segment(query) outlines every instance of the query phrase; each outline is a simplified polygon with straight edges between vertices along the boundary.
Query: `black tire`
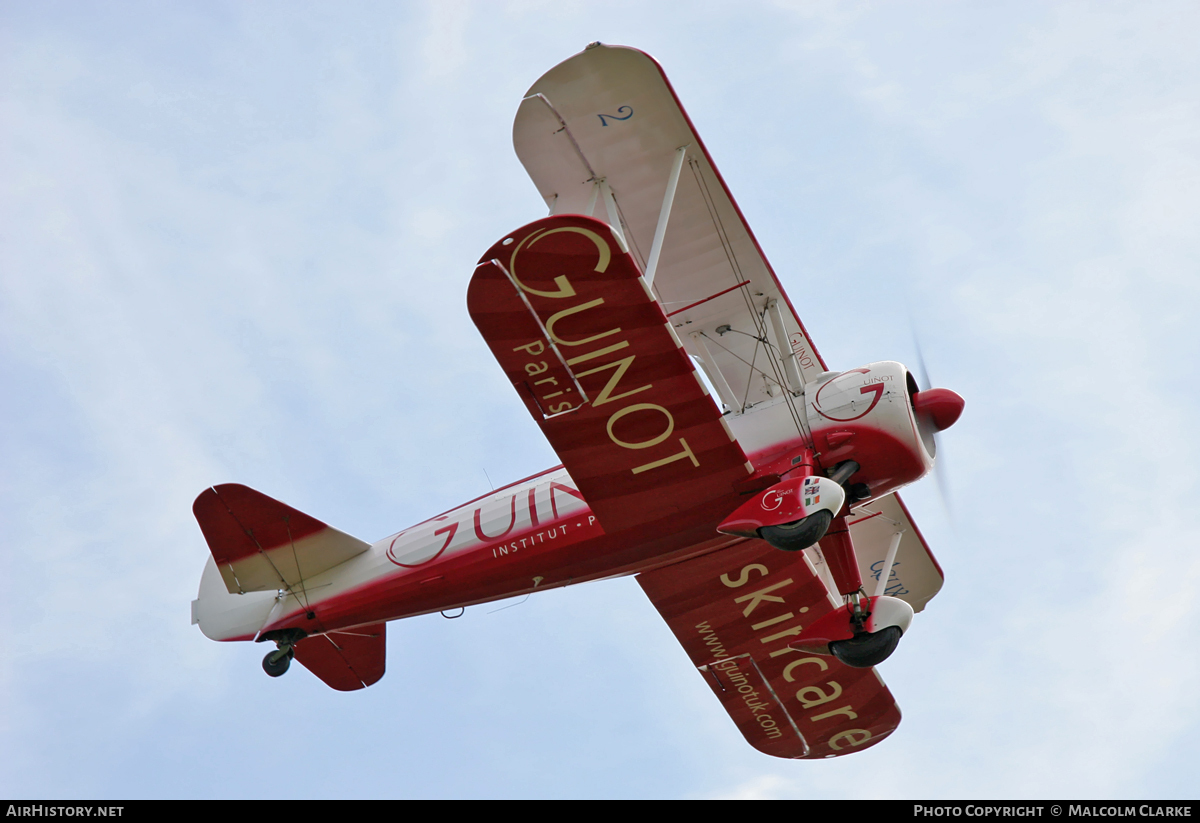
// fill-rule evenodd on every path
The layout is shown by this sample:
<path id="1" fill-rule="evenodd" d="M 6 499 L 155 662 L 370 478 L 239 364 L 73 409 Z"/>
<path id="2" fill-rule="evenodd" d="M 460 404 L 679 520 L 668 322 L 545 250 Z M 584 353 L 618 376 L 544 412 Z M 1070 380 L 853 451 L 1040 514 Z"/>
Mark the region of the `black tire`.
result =
<path id="1" fill-rule="evenodd" d="M 786 524 L 762 527 L 759 535 L 773 547 L 786 551 L 800 551 L 815 544 L 823 537 L 832 521 L 833 514 L 825 509 L 814 513 L 798 521 Z"/>
<path id="2" fill-rule="evenodd" d="M 263 658 L 262 665 L 264 671 L 271 677 L 278 677 L 286 673 L 290 665 L 291 660 L 294 656 L 294 652 L 290 647 L 284 655 L 277 651 L 270 652 Z"/>
<path id="3" fill-rule="evenodd" d="M 856 668 L 870 668 L 884 661 L 893 653 L 902 635 L 901 629 L 896 626 L 890 626 L 873 633 L 863 632 L 848 640 L 830 642 L 829 648 L 833 655 L 844 664 Z"/>

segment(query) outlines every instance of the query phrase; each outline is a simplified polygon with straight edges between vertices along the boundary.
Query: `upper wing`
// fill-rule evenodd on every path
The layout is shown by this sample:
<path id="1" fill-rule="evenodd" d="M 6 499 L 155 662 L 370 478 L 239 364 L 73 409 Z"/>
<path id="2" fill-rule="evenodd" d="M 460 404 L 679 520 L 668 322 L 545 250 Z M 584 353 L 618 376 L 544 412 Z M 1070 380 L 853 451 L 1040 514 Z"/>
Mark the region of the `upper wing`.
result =
<path id="1" fill-rule="evenodd" d="M 725 404 L 735 412 L 779 394 L 781 384 L 797 391 L 826 368 L 658 63 L 638 50 L 596 44 L 550 70 L 531 86 L 517 113 L 514 128 L 515 150 L 553 214 L 606 212 L 624 236 L 690 354 L 700 359 Z M 672 180 L 677 180 L 667 221 L 660 221 Z"/>
<path id="2" fill-rule="evenodd" d="M 832 611 L 835 605 L 803 553 L 784 553 L 759 540 L 750 540 L 740 545 L 640 575 L 636 578 L 749 743 L 762 752 L 779 757 L 817 759 L 846 754 L 874 745 L 895 730 L 901 718 L 892 696 L 874 669 L 854 669 L 828 656 L 816 656 L 790 648 L 789 641 L 817 619 Z"/>
<path id="3" fill-rule="evenodd" d="M 510 234 L 484 254 L 468 287 L 468 308 L 474 322 L 604 528 L 610 533 L 674 516 L 693 524 L 705 518 L 716 524 L 738 498 L 733 486 L 753 471 L 632 260 L 605 223 L 583 216 L 558 216 L 541 219 Z"/>
<path id="4" fill-rule="evenodd" d="M 370 545 L 265 495 L 240 484 L 225 484 L 204 490 L 194 501 L 193 511 L 228 591 L 232 593 L 288 589 L 369 549 Z"/>

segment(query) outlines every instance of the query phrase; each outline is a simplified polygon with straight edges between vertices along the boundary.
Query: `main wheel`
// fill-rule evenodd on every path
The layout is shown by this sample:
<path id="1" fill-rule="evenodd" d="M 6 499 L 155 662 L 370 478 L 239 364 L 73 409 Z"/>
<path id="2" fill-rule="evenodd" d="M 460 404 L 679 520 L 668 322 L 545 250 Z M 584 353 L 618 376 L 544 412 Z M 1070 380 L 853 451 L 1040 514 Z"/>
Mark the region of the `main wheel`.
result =
<path id="1" fill-rule="evenodd" d="M 862 632 L 847 640 L 829 642 L 829 649 L 838 660 L 849 666 L 857 668 L 870 668 L 886 660 L 896 648 L 902 633 L 898 626 L 889 626 L 874 633 Z"/>
<path id="2" fill-rule="evenodd" d="M 821 510 L 793 523 L 761 527 L 760 536 L 773 547 L 787 551 L 800 551 L 817 543 L 825 534 L 833 518 L 832 512 Z"/>
<path id="3" fill-rule="evenodd" d="M 279 650 L 268 653 L 263 659 L 262 666 L 265 672 L 272 677 L 278 677 L 284 674 L 289 668 L 291 659 L 294 655 L 294 651 L 289 647 L 286 652 Z"/>

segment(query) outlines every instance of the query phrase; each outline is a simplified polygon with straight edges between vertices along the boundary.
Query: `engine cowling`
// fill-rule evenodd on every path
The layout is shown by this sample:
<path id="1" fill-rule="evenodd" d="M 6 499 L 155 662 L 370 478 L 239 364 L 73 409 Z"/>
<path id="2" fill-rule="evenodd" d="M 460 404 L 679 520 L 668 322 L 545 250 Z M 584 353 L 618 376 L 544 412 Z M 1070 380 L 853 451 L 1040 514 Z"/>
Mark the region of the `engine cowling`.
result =
<path id="1" fill-rule="evenodd" d="M 828 469 L 846 460 L 856 461 L 861 468 L 849 479 L 848 484 L 867 484 L 871 498 L 883 496 L 919 479 L 932 468 L 936 453 L 935 432 L 954 423 L 963 408 L 962 398 L 946 388 L 919 391 L 915 379 L 902 364 L 892 361 L 882 361 L 834 375 L 805 386 L 806 414 L 813 438 L 813 447 L 822 466 Z"/>

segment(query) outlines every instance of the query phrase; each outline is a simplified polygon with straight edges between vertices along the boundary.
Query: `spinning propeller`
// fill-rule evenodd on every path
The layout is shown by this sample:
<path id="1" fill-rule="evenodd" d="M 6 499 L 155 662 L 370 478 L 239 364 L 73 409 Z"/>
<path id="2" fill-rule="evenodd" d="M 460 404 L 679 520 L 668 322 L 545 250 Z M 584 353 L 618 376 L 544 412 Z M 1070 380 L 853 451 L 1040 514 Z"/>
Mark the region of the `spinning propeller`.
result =
<path id="1" fill-rule="evenodd" d="M 914 343 L 916 348 L 919 368 L 917 393 L 913 395 L 912 400 L 922 438 L 928 450 L 934 457 L 934 469 L 938 489 L 948 513 L 951 512 L 948 482 L 942 453 L 939 433 L 953 425 L 960 417 L 965 405 L 964 399 L 954 391 L 942 388 L 933 388 L 919 342 L 914 333 Z"/>

